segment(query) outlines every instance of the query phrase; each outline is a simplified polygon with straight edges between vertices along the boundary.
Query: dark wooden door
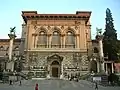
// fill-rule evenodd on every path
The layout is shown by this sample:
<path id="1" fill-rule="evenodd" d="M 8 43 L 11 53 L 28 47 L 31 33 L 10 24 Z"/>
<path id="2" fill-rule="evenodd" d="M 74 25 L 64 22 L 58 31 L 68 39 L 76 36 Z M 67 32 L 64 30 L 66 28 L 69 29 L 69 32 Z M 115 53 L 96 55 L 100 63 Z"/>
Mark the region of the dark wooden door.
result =
<path id="1" fill-rule="evenodd" d="M 58 77 L 58 67 L 52 67 L 52 76 L 54 77 Z"/>

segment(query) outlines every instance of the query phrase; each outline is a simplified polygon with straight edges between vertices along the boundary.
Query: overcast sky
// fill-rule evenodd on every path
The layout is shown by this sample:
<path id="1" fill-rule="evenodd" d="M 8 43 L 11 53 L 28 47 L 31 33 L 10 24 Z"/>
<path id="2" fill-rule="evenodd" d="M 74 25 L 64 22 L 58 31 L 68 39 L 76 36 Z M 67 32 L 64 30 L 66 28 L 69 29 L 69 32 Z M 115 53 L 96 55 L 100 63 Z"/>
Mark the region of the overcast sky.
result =
<path id="1" fill-rule="evenodd" d="M 118 34 L 118 38 L 120 39 L 120 0 L 0 0 L 0 13 L 1 11 L 0 18 L 0 38 L 8 38 L 8 34 L 10 29 L 10 27 L 12 27 L 16 26 L 16 33 L 18 38 L 22 37 L 21 36 L 21 33 L 22 29 L 21 25 L 23 22 L 23 20 L 21 16 L 21 11 L 25 11 L 30 10 L 30 11 L 34 10 L 39 12 L 37 13 L 44 13 L 48 14 L 53 13 L 55 14 L 60 13 L 76 13 L 76 11 L 92 11 L 91 19 L 91 23 L 92 27 L 91 29 L 92 33 L 91 34 L 93 39 L 94 39 L 96 32 L 96 27 L 101 28 L 104 30 L 105 28 L 105 14 L 106 8 L 110 8 L 111 11 L 113 16 L 115 29 L 116 29 Z"/>

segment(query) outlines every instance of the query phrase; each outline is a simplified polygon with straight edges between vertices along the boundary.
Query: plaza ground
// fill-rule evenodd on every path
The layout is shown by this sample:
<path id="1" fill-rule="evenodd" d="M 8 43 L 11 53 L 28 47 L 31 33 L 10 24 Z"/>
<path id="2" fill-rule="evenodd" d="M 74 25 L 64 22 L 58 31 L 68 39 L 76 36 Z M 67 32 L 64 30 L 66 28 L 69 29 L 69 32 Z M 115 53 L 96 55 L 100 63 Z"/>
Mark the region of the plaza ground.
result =
<path id="1" fill-rule="evenodd" d="M 23 79 L 22 84 L 23 85 L 19 86 L 19 82 L 17 82 L 13 85 L 5 84 L 0 84 L 0 90 L 35 90 L 35 84 L 38 83 L 39 85 L 39 90 L 95 90 L 94 88 L 96 87 L 92 84 L 94 83 L 87 82 L 89 81 L 81 80 L 78 82 L 73 81 L 61 80 L 24 80 Z M 97 90 L 120 90 L 120 87 L 110 87 L 106 86 L 108 87 L 99 86 L 99 89 Z"/>

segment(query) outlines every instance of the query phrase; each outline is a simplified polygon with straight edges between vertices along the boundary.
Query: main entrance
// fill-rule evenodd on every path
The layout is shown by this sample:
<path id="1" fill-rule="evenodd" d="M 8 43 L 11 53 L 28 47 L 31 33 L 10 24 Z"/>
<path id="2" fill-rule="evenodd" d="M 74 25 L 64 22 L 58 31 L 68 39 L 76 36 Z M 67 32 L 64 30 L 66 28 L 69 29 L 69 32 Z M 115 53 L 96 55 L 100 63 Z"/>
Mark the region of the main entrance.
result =
<path id="1" fill-rule="evenodd" d="M 52 76 L 54 77 L 58 77 L 58 68 L 56 67 L 52 67 Z"/>
<path id="2" fill-rule="evenodd" d="M 51 56 L 48 56 L 47 58 L 48 64 L 48 68 L 49 76 L 52 77 L 58 77 L 59 79 L 61 72 L 61 65 L 63 58 L 63 57 L 56 54 L 55 54 Z"/>
<path id="3" fill-rule="evenodd" d="M 60 71 L 60 65 L 58 61 L 53 61 L 51 65 L 51 67 L 52 77 L 59 77 Z"/>

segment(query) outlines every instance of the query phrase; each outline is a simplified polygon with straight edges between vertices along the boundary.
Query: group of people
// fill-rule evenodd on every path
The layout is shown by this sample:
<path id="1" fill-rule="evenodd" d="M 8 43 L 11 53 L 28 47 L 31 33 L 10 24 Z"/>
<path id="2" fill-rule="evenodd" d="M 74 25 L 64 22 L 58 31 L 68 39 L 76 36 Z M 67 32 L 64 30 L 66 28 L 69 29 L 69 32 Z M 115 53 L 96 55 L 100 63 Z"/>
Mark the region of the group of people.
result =
<path id="1" fill-rule="evenodd" d="M 77 75 L 73 76 L 75 75 L 70 75 L 72 76 L 68 75 L 68 80 L 72 81 L 73 80 L 77 81 L 78 83 L 79 80 Z"/>
<path id="2" fill-rule="evenodd" d="M 13 83 L 12 79 L 11 81 L 10 79 L 9 85 L 12 85 Z M 21 87 L 22 84 L 20 79 L 19 83 L 21 84 L 19 84 Z"/>

